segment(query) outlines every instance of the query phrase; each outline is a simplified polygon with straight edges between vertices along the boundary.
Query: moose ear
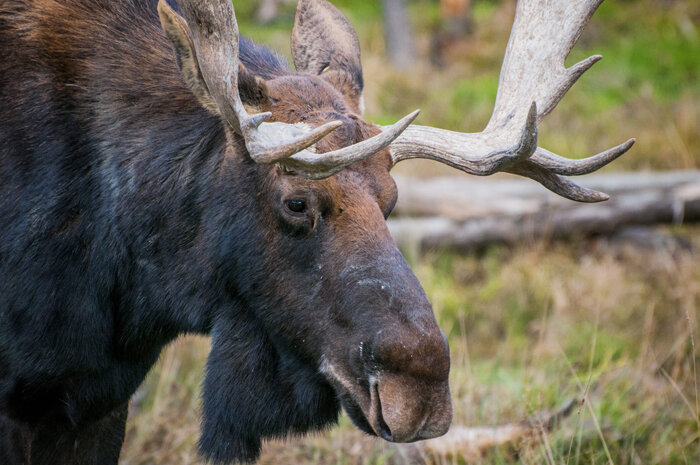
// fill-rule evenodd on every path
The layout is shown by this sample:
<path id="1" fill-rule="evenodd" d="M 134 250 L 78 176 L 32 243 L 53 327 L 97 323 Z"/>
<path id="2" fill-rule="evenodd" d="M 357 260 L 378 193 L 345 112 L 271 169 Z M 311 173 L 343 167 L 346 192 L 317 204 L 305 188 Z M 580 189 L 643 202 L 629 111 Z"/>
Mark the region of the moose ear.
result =
<path id="1" fill-rule="evenodd" d="M 201 454 L 209 461 L 215 464 L 244 463 L 253 462 L 258 458 L 263 439 L 284 437 L 290 434 L 319 429 L 336 422 L 340 407 L 333 390 L 325 381 L 314 367 L 303 364 L 294 357 L 280 353 L 261 324 L 244 309 L 227 309 L 226 315 L 217 316 L 212 329 L 212 348 L 207 362 L 203 393 L 202 430 L 199 445 Z"/>
<path id="2" fill-rule="evenodd" d="M 158 12 L 162 27 L 172 44 L 180 71 L 186 84 L 204 107 L 215 114 L 220 114 L 219 110 L 209 91 L 201 72 L 195 51 L 191 33 L 185 19 L 181 16 L 164 0 L 160 0 L 158 4 Z M 268 100 L 268 93 L 265 81 L 253 75 L 239 61 L 238 87 L 241 99 L 244 104 L 257 108 L 264 107 Z"/>
<path id="3" fill-rule="evenodd" d="M 337 88 L 344 95 L 355 111 L 362 113 L 362 94 L 364 85 L 359 41 L 353 28 L 345 16 L 335 7 L 326 0 L 299 0 L 297 8 L 291 43 L 294 63 L 298 71 L 319 75 Z"/>
<path id="4" fill-rule="evenodd" d="M 266 111 L 270 101 L 268 87 L 265 80 L 253 74 L 244 66 L 242 62 L 239 62 L 238 85 L 241 100 L 248 109 L 248 113 L 258 113 Z"/>
<path id="5" fill-rule="evenodd" d="M 158 12 L 162 27 L 172 44 L 179 68 L 187 85 L 204 107 L 215 114 L 219 114 L 219 110 L 210 94 L 201 72 L 196 55 L 191 33 L 185 20 L 168 4 L 166 0 L 159 0 L 158 7 Z"/>

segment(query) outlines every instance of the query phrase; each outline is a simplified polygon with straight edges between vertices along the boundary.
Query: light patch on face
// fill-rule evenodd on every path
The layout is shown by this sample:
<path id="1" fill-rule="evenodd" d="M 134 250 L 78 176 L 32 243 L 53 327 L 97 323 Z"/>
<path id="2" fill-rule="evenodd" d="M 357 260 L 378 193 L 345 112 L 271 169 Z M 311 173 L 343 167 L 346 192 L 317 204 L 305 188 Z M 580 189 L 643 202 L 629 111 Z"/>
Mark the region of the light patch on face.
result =
<path id="1" fill-rule="evenodd" d="M 365 104 L 364 93 L 362 93 L 359 98 L 359 108 L 360 116 L 364 116 L 365 110 Z"/>
<path id="2" fill-rule="evenodd" d="M 330 364 L 328 360 L 325 355 L 323 355 L 321 361 L 319 372 L 329 378 L 335 381 L 345 388 L 347 392 L 353 392 L 355 388 L 350 380 L 337 371 L 334 366 Z"/>

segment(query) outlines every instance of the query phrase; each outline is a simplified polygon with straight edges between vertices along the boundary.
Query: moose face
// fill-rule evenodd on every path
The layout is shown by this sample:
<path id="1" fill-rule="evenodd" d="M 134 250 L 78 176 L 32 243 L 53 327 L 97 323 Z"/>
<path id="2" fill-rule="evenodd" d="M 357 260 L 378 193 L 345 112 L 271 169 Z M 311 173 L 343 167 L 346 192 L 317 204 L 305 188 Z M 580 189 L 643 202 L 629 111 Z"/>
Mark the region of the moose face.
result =
<path id="1" fill-rule="evenodd" d="M 438 327 L 426 295 L 391 238 L 385 221 L 396 201 L 397 189 L 389 173 L 393 162 L 387 148 L 325 179 L 311 180 L 281 166 L 253 164 L 232 127 L 227 125 L 228 185 L 239 192 L 231 195 L 239 219 L 221 231 L 223 256 L 230 270 L 228 278 L 233 311 L 214 322 L 212 347 L 205 384 L 202 448 L 208 457 L 218 461 L 255 459 L 262 438 L 320 427 L 335 420 L 340 403 L 361 430 L 390 441 L 407 442 L 439 436 L 447 432 L 452 414 L 448 383 L 449 353 L 446 337 Z M 238 71 L 238 90 L 248 113 L 272 113 L 268 121 L 295 124 L 310 130 L 338 120 L 342 125 L 310 149 L 319 155 L 368 140 L 380 134 L 382 129 L 364 121 L 361 115 L 362 74 L 357 39 L 343 15 L 323 15 L 309 22 L 301 8 L 297 18 L 293 48 L 298 73 L 261 73 L 254 60 L 242 59 Z M 185 80 L 204 107 L 219 115 L 219 107 L 204 81 L 186 22 L 161 2 L 161 22 L 172 42 Z M 317 32 L 331 33 L 345 43 L 332 49 L 318 45 Z M 309 62 L 325 64 L 315 72 Z"/>
<path id="2" fill-rule="evenodd" d="M 361 429 L 392 441 L 403 442 L 443 435 L 450 423 L 451 411 L 448 385 L 449 357 L 446 339 L 437 326 L 429 303 L 419 283 L 391 239 L 384 218 L 394 202 L 393 182 L 368 172 L 369 165 L 378 164 L 368 162 L 323 181 L 311 181 L 280 172 L 266 200 L 274 225 L 266 230 L 265 259 L 260 271 L 267 270 L 267 279 L 261 285 L 270 291 L 256 307 L 268 310 L 259 314 L 272 337 L 289 354 L 313 365 L 334 388 L 345 409 Z M 248 301 L 257 300 L 252 294 Z"/>
<path id="3" fill-rule="evenodd" d="M 422 288 L 391 238 L 385 220 L 396 202 L 397 192 L 389 173 L 391 162 L 389 153 L 385 150 L 331 177 L 321 180 L 310 180 L 276 167 L 264 169 L 264 184 L 256 211 L 268 212 L 268 222 L 261 226 L 265 233 L 260 249 L 266 260 L 260 262 L 261 286 L 267 290 L 263 300 L 253 306 L 268 310 L 258 313 L 272 337 L 287 355 L 307 362 L 320 372 L 357 426 L 367 432 L 391 441 L 404 442 L 434 437 L 445 433 L 451 421 L 451 407 L 448 384 L 449 354 L 446 339 L 436 324 L 430 304 Z M 316 145 L 319 154 L 357 143 L 379 133 L 379 128 L 368 123 L 353 111 L 344 94 L 322 78 L 310 75 L 291 75 L 265 82 L 261 94 L 267 96 L 260 109 L 272 112 L 272 121 L 306 124 L 315 128 L 331 121 L 342 121 L 343 125 Z M 257 287 L 247 298 L 251 302 L 257 300 Z"/>
<path id="4" fill-rule="evenodd" d="M 269 266 L 283 268 L 284 278 L 277 279 L 279 295 L 294 295 L 299 292 L 299 263 L 303 263 L 309 297 L 299 310 L 304 316 L 291 332 L 283 320 L 275 323 L 285 327 L 285 334 L 303 335 L 287 342 L 298 347 L 317 341 L 306 349 L 325 377 L 333 386 L 343 406 L 358 427 L 391 441 L 402 442 L 431 438 L 445 433 L 452 419 L 448 384 L 449 354 L 446 339 L 436 324 L 429 301 L 419 283 L 391 239 L 385 220 L 396 202 L 396 187 L 389 174 L 390 156 L 384 151 L 330 178 L 314 181 L 282 172 L 277 174 L 270 199 L 278 222 L 276 243 L 285 245 L 288 252 L 274 256 L 288 261 L 283 267 L 272 262 Z M 270 85 L 271 111 L 275 120 L 292 123 L 302 114 L 301 121 L 314 127 L 333 120 L 343 121 L 343 125 L 315 147 L 321 153 L 357 143 L 379 132 L 377 128 L 365 122 L 345 104 L 343 96 L 328 83 L 316 76 L 295 76 Z M 309 97 L 297 96 L 299 88 Z M 282 95 L 293 96 L 284 101 Z"/>

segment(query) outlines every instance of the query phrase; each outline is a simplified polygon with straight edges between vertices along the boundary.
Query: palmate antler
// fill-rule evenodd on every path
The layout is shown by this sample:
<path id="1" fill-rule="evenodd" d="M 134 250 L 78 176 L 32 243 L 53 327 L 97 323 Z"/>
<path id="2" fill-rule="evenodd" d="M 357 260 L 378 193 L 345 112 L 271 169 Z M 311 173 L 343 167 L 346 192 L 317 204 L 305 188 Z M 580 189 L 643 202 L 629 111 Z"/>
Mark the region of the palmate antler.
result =
<path id="1" fill-rule="evenodd" d="M 368 157 L 388 146 L 417 117 L 417 111 L 405 117 L 394 125 L 383 129 L 380 134 L 359 143 L 331 152 L 318 155 L 306 149 L 343 124 L 339 121 L 332 121 L 312 130 L 302 126 L 277 122 L 271 123 L 265 122 L 271 117 L 271 113 L 248 114 L 240 98 L 238 87 L 239 55 L 239 32 L 233 6 L 231 0 L 177 0 L 187 24 L 180 24 L 196 55 L 199 71 L 220 114 L 245 141 L 246 147 L 252 159 L 258 163 L 272 164 L 277 163 L 299 174 L 315 179 L 331 176 L 353 163 Z M 182 21 L 164 0 L 159 1 L 159 12 L 163 21 Z"/>
<path id="2" fill-rule="evenodd" d="M 614 160 L 632 147 L 634 138 L 619 146 L 589 158 L 578 160 L 565 159 L 537 146 L 538 124 L 557 104 L 583 73 L 599 60 L 601 56 L 593 56 L 567 69 L 564 62 L 586 24 L 603 0 L 519 0 L 517 6 L 515 19 L 501 72 L 495 107 L 490 121 L 483 132 L 470 134 L 454 132 L 431 127 L 411 126 L 390 146 L 394 163 L 413 158 L 425 158 L 435 160 L 474 175 L 489 175 L 499 171 L 512 173 L 532 178 L 557 194 L 576 201 L 595 202 L 609 199 L 606 194 L 581 187 L 562 176 L 582 175 L 595 171 Z"/>

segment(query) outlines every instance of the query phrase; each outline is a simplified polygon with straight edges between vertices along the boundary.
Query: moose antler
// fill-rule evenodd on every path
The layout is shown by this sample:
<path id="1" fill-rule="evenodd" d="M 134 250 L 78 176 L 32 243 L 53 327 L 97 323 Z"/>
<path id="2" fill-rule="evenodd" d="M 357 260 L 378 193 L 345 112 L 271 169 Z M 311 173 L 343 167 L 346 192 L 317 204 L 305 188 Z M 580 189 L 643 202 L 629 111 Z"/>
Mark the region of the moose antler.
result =
<path id="1" fill-rule="evenodd" d="M 609 199 L 606 194 L 581 187 L 562 176 L 582 175 L 595 171 L 619 157 L 631 148 L 635 141 L 631 139 L 616 147 L 586 159 L 574 160 L 563 158 L 537 146 L 538 124 L 557 104 L 583 73 L 599 60 L 602 56 L 593 56 L 567 69 L 564 62 L 586 24 L 603 0 L 520 0 L 517 5 L 514 23 L 502 67 L 495 106 L 491 119 L 483 132 L 470 134 L 454 132 L 431 127 L 411 126 L 390 146 L 394 163 L 413 158 L 433 159 L 471 174 L 484 176 L 503 171 L 532 178 L 554 192 L 567 198 L 583 202 L 596 202 Z"/>
<path id="2" fill-rule="evenodd" d="M 277 122 L 268 123 L 271 113 L 248 114 L 241 100 L 238 89 L 239 51 L 239 32 L 234 10 L 231 0 L 177 0 L 190 32 L 190 39 L 196 55 L 202 77 L 222 117 L 230 124 L 234 131 L 244 138 L 247 150 L 254 161 L 267 164 L 278 163 L 287 169 L 313 179 L 319 179 L 333 175 L 351 164 L 368 157 L 389 145 L 411 124 L 419 112 L 414 112 L 375 136 L 360 143 L 338 150 L 318 155 L 306 149 L 343 124 L 339 121 L 333 121 L 311 130 L 304 126 Z M 170 10 L 166 0 L 160 0 L 159 9 Z"/>

